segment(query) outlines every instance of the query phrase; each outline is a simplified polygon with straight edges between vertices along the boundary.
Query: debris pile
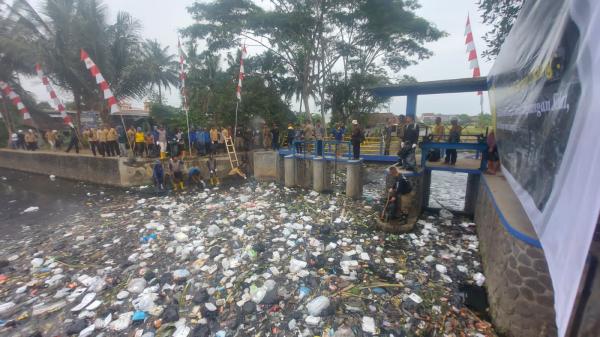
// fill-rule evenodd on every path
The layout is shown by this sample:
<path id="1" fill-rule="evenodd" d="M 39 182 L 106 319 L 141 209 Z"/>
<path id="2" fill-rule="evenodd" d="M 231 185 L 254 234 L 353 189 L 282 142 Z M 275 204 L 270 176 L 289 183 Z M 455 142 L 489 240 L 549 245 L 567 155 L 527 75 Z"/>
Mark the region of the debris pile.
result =
<path id="1" fill-rule="evenodd" d="M 362 201 L 352 201 L 339 194 L 324 195 L 249 181 L 240 187 L 189 192 L 158 197 L 123 194 L 99 208 L 91 208 L 53 228 L 49 235 L 12 241 L 0 254 L 0 335 L 13 336 L 220 336 L 405 336 L 494 336 L 493 327 L 464 306 L 459 289 L 462 284 L 483 284 L 485 280 L 480 266 L 474 225 L 456 218 L 442 219 L 432 215 L 423 216 L 412 234 L 388 235 L 373 229 L 380 206 L 370 197 Z"/>

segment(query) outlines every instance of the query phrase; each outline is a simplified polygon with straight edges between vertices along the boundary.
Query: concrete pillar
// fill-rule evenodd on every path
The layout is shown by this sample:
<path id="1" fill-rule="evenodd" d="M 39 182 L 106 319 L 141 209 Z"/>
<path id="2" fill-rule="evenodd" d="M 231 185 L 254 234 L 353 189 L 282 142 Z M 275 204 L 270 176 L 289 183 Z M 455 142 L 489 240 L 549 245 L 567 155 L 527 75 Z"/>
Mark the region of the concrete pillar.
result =
<path id="1" fill-rule="evenodd" d="M 362 159 L 357 160 L 349 160 L 347 163 L 346 191 L 346 195 L 351 198 L 357 199 L 361 197 L 363 189 L 362 164 Z"/>
<path id="2" fill-rule="evenodd" d="M 417 95 L 412 94 L 414 95 L 408 95 L 407 97 L 406 110 L 406 116 L 408 116 L 412 117 L 416 122 L 417 99 Z"/>
<path id="3" fill-rule="evenodd" d="M 313 183 L 312 181 L 313 177 L 312 162 L 311 157 L 296 156 L 295 161 L 295 186 L 309 189 L 313 188 Z"/>
<path id="4" fill-rule="evenodd" d="M 431 185 L 431 170 L 424 169 L 422 173 L 421 191 L 422 195 L 422 208 L 428 208 L 429 206 L 430 195 Z"/>
<path id="5" fill-rule="evenodd" d="M 296 178 L 295 180 L 296 174 L 296 160 L 294 155 L 289 155 L 284 157 L 284 185 L 287 187 L 295 187 L 296 185 Z"/>
<path id="6" fill-rule="evenodd" d="M 285 173 L 284 160 L 284 156 L 278 155 L 277 158 L 277 182 L 283 184 L 285 183 Z"/>
<path id="7" fill-rule="evenodd" d="M 465 200 L 464 212 L 468 214 L 474 214 L 478 194 L 480 179 L 480 174 L 475 174 L 470 173 L 468 174 L 466 191 Z"/>
<path id="8" fill-rule="evenodd" d="M 315 191 L 320 193 L 332 190 L 332 183 L 331 179 L 332 175 L 330 162 L 321 157 L 314 159 L 312 163 L 313 165 L 313 188 Z"/>

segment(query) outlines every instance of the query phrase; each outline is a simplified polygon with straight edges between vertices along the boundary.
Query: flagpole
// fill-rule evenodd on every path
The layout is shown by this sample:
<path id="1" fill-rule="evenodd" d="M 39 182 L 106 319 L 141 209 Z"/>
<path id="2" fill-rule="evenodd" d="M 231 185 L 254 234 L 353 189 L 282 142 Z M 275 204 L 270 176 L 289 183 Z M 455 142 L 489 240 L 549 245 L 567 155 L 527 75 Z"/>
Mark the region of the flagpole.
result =
<path id="1" fill-rule="evenodd" d="M 237 134 L 238 115 L 239 101 L 240 100 L 236 100 L 235 118 L 234 130 L 234 134 L 232 136 L 232 143 L 234 138 L 235 140 L 235 138 Z"/>
<path id="2" fill-rule="evenodd" d="M 188 146 L 190 157 L 191 157 L 192 152 L 191 141 L 191 137 L 189 119 L 189 109 L 186 105 L 184 108 L 184 110 L 186 114 L 187 127 L 188 133 Z"/>

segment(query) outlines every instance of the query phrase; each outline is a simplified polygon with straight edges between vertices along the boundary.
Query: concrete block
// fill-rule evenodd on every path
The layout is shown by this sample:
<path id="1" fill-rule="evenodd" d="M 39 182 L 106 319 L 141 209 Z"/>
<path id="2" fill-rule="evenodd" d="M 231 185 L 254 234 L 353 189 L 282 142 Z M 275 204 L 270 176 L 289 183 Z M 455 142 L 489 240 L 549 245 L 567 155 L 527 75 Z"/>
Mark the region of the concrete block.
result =
<path id="1" fill-rule="evenodd" d="M 346 195 L 351 198 L 357 199 L 362 197 L 363 187 L 363 182 L 362 169 L 363 163 L 362 158 L 358 160 L 348 160 L 346 168 L 347 172 L 346 191 Z"/>

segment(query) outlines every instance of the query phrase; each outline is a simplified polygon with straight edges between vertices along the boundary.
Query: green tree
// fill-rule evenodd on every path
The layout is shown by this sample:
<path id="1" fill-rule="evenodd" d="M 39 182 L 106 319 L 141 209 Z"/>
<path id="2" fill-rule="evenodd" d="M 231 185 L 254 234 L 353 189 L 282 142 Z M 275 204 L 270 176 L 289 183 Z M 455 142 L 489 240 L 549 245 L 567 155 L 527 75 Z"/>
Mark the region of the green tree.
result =
<path id="1" fill-rule="evenodd" d="M 214 51 L 236 47 L 245 39 L 263 45 L 273 53 L 295 79 L 295 84 L 288 87 L 291 93 L 300 95 L 306 114 L 310 116 L 310 97 L 322 107 L 321 113 L 324 118 L 325 88 L 333 69 L 341 57 L 345 57 L 348 65 L 344 71 L 350 71 L 350 62 L 357 62 L 364 72 L 370 71 L 369 67 L 380 61 L 395 69 L 411 64 L 411 60 L 429 57 L 429 51 L 422 46 L 424 42 L 435 40 L 444 35 L 424 19 L 418 17 L 413 11 L 418 8 L 417 1 L 383 0 L 281 0 L 273 2 L 268 8 L 249 0 L 218 0 L 209 2 L 198 2 L 188 10 L 198 22 L 183 31 L 192 38 L 205 40 L 209 48 Z"/>
<path id="2" fill-rule="evenodd" d="M 479 0 L 478 4 L 484 24 L 493 27 L 483 36 L 488 48 L 483 52 L 483 56 L 489 59 L 492 59 L 497 56 L 504 41 L 512 27 L 525 0 Z"/>
<path id="3" fill-rule="evenodd" d="M 175 59 L 175 55 L 169 53 L 168 46 L 162 47 L 158 41 L 154 40 L 148 40 L 144 43 L 143 50 L 143 62 L 150 84 L 150 89 L 152 90 L 156 87 L 158 90 L 158 102 L 162 105 L 162 88 L 170 90 L 170 86 L 177 86 L 179 81 L 178 74 L 178 63 Z"/>

